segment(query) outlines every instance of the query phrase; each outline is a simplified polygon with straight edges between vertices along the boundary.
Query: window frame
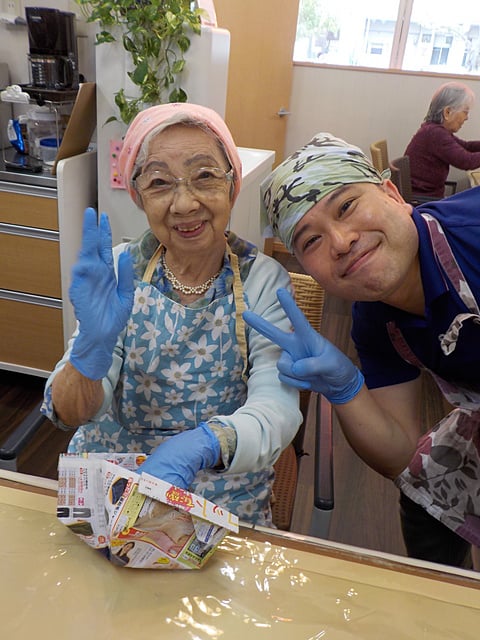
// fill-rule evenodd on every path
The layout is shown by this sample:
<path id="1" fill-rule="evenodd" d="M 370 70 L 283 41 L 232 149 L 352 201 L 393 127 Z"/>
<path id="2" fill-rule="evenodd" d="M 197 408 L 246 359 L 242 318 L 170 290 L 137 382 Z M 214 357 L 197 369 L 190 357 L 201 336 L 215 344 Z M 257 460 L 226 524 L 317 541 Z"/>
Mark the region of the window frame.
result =
<path id="1" fill-rule="evenodd" d="M 395 27 L 392 42 L 392 47 L 388 67 L 371 65 L 339 64 L 313 60 L 297 59 L 293 58 L 293 66 L 308 66 L 330 68 L 338 68 L 378 72 L 398 72 L 410 75 L 424 76 L 437 76 L 441 75 L 447 78 L 478 78 L 480 75 L 480 70 L 476 73 L 456 73 L 451 71 L 441 70 L 441 71 L 413 69 L 406 69 L 402 68 L 406 52 L 409 34 L 410 24 L 415 0 L 398 0 L 398 9 Z"/>

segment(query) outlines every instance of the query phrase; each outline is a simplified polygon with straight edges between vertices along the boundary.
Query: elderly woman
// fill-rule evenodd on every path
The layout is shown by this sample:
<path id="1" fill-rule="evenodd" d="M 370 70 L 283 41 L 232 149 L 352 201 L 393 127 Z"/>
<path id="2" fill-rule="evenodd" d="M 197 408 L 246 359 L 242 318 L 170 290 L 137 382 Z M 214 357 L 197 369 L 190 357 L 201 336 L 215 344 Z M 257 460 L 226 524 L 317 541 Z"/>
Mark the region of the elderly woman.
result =
<path id="1" fill-rule="evenodd" d="M 148 108 L 135 118 L 126 135 L 119 162 L 128 192 L 148 218 L 149 228 L 140 238 L 112 249 L 108 219 L 103 213 L 98 224 L 95 210 L 86 210 L 82 249 L 73 273 L 70 295 L 79 324 L 67 351 L 47 382 L 44 411 L 59 427 L 76 428 L 68 451 L 141 451 L 151 454 L 139 469 L 197 493 L 237 514 L 243 520 L 268 526 L 272 524 L 270 504 L 275 461 L 294 436 L 301 421 L 297 392 L 278 381 L 276 365 L 281 350 L 245 324 L 241 313 L 248 308 L 287 330 L 290 324 L 275 295 L 277 288 L 290 285 L 287 272 L 275 261 L 258 252 L 256 247 L 226 231 L 232 207 L 241 187 L 241 163 L 233 139 L 223 120 L 212 110 L 192 104 L 168 104 Z"/>
<path id="2" fill-rule="evenodd" d="M 441 199 L 445 194 L 445 184 L 451 166 L 464 170 L 474 169 L 480 166 L 480 141 L 464 141 L 455 135 L 467 120 L 475 99 L 473 91 L 465 85 L 457 82 L 449 82 L 441 86 L 434 94 L 423 123 L 406 148 L 405 155 L 409 157 L 413 193 Z"/>

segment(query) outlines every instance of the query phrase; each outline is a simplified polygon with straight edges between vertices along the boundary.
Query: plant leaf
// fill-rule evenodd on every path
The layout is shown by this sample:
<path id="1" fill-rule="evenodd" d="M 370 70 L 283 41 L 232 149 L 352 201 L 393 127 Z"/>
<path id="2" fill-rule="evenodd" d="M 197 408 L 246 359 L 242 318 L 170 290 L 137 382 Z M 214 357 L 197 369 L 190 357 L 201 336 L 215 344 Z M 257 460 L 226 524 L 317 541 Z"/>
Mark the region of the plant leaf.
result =
<path id="1" fill-rule="evenodd" d="M 146 77 L 148 73 L 148 63 L 144 60 L 137 65 L 135 69 L 131 75 L 132 81 L 136 84 L 140 85 L 144 82 Z"/>

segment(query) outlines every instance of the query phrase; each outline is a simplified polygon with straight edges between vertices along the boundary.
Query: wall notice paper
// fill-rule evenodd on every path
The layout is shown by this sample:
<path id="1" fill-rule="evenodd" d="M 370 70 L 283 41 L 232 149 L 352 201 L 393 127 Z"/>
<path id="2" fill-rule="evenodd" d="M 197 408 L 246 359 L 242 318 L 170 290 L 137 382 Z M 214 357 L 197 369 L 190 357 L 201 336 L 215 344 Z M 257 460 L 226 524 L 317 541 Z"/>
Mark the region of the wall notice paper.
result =
<path id="1" fill-rule="evenodd" d="M 137 453 L 116 454 L 90 453 L 86 454 L 62 454 L 59 459 L 57 513 L 59 520 L 91 547 L 99 551 L 114 564 L 130 568 L 169 569 L 199 569 L 205 564 L 228 532 L 238 532 L 238 518 L 224 509 L 201 497 L 147 474 L 139 474 L 135 471 L 147 456 Z"/>

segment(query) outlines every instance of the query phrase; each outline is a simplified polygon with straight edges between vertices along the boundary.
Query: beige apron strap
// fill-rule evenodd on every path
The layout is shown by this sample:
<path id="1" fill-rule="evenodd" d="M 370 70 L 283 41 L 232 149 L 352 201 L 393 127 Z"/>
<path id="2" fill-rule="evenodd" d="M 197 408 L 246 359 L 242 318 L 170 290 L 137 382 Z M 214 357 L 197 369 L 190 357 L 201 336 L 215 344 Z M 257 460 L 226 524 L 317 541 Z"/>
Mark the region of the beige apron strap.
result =
<path id="1" fill-rule="evenodd" d="M 144 272 L 142 280 L 143 282 L 150 283 L 154 272 L 160 257 L 161 253 L 163 249 L 163 245 L 159 243 L 159 245 L 150 259 Z"/>
<path id="2" fill-rule="evenodd" d="M 231 250 L 230 246 L 227 243 L 227 254 L 229 257 L 234 276 L 233 281 L 233 290 L 236 313 L 236 321 L 235 323 L 237 340 L 244 363 L 244 367 L 242 373 L 242 378 L 246 383 L 247 377 L 246 373 L 248 365 L 248 355 L 246 335 L 246 328 L 242 313 L 246 311 L 246 307 L 243 295 L 243 285 L 241 279 L 238 258 Z"/>
<path id="3" fill-rule="evenodd" d="M 227 243 L 227 254 L 230 260 L 233 272 L 233 290 L 236 312 L 236 321 L 235 323 L 237 340 L 244 363 L 244 367 L 242 373 L 242 377 L 245 382 L 247 381 L 248 353 L 246 335 L 246 327 L 242 315 L 246 308 L 243 295 L 243 286 L 241 280 L 238 258 L 231 250 Z M 152 277 L 164 246 L 160 244 L 159 245 L 150 259 L 143 275 L 142 282 L 150 283 Z"/>

